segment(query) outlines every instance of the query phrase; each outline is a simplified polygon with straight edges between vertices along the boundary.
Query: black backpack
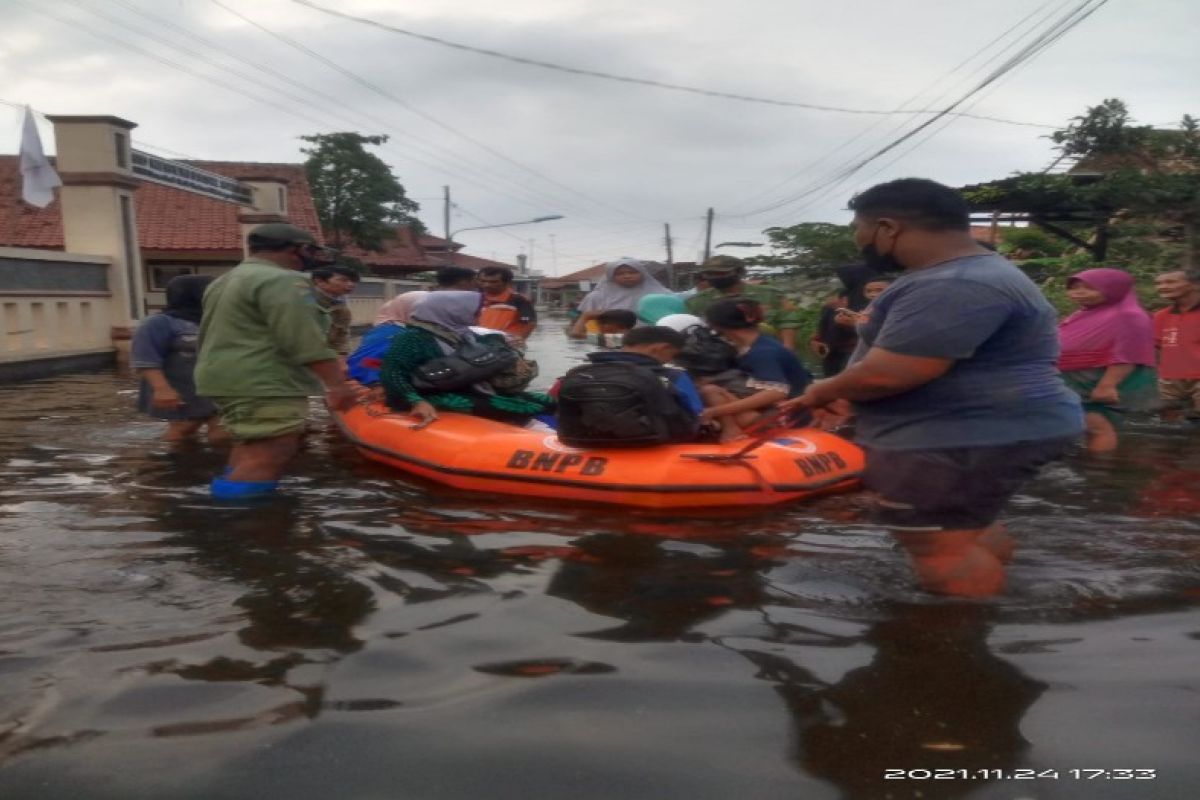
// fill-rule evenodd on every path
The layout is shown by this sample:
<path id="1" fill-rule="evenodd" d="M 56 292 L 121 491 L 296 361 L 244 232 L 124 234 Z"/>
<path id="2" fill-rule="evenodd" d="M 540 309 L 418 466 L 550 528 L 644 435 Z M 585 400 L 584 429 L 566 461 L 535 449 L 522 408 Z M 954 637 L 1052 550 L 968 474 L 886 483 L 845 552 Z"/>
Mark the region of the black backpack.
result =
<path id="1" fill-rule="evenodd" d="M 410 374 L 410 381 L 414 388 L 422 392 L 452 392 L 462 390 L 516 366 L 520 358 L 519 353 L 506 345 L 481 341 L 464 342 L 451 354 L 424 362 Z"/>
<path id="2" fill-rule="evenodd" d="M 699 430 L 698 419 L 677 403 L 675 390 L 670 386 L 666 368 L 656 368 L 625 362 L 589 363 L 572 369 L 563 378 L 559 390 L 557 416 L 559 441 L 577 447 L 635 447 L 693 440 Z"/>
<path id="3" fill-rule="evenodd" d="M 674 362 L 692 374 L 705 376 L 718 374 L 737 367 L 737 350 L 733 345 L 721 338 L 714 331 L 696 324 L 685 332 L 685 344 Z"/>

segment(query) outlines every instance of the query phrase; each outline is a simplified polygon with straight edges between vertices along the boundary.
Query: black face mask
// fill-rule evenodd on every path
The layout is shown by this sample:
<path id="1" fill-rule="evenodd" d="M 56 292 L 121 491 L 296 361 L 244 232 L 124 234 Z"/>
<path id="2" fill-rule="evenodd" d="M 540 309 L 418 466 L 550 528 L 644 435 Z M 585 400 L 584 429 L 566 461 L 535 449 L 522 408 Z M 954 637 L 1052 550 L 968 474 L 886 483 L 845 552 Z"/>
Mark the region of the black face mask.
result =
<path id="1" fill-rule="evenodd" d="M 723 290 L 731 288 L 737 285 L 741 279 L 739 275 L 730 275 L 732 276 L 711 277 L 707 279 L 708 284 L 713 288 L 719 290 Z"/>
<path id="2" fill-rule="evenodd" d="M 864 247 L 860 251 L 863 262 L 870 269 L 881 274 L 900 272 L 905 269 L 904 265 L 898 262 L 892 254 L 880 254 L 875 245 L 871 243 Z"/>

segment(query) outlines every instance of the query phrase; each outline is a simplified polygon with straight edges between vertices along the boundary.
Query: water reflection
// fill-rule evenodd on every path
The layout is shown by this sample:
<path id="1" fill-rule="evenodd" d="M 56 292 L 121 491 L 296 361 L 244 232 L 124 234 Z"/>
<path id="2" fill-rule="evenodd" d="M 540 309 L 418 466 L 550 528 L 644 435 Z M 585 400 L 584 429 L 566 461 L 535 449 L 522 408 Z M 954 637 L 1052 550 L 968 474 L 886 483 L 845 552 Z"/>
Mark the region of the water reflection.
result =
<path id="1" fill-rule="evenodd" d="M 702 621 L 718 616 L 731 608 L 755 608 L 763 602 L 763 583 L 760 571 L 767 563 L 748 542 L 734 545 L 690 541 L 684 542 L 615 534 L 597 534 L 577 539 L 569 553 L 554 554 L 563 560 L 545 590 L 548 595 L 567 599 L 596 614 L 622 621 L 618 625 L 581 634 L 589 637 L 622 642 L 696 640 L 691 632 Z"/>
<path id="2" fill-rule="evenodd" d="M 982 605 L 938 603 L 913 591 L 905 563 L 883 533 L 858 523 L 853 497 L 763 512 L 691 517 L 511 501 L 426 487 L 365 461 L 336 436 L 314 435 L 281 501 L 244 509 L 214 506 L 203 491 L 222 454 L 202 447 L 168 450 L 155 441 L 154 426 L 132 419 L 120 378 L 98 374 L 0 392 L 0 698 L 0 797 L 195 798 L 287 795 L 295 798 L 391 796 L 489 797 L 572 796 L 830 798 L 1014 796 L 1034 790 L 975 781 L 882 781 L 883 769 L 995 769 L 1025 766 L 1174 766 L 1138 797 L 1184 798 L 1200 779 L 1193 765 L 1195 669 L 1200 591 L 1199 452 L 1178 430 L 1133 430 L 1118 460 L 1077 460 L 1058 466 L 1016 500 L 1012 527 L 1021 542 L 1008 595 Z M 1058 798 L 1121 797 L 1114 789 L 1059 783 Z M 1112 719 L 1112 750 L 1106 754 L 1092 720 Z M 146 763 L 169 764 L 191 777 L 157 779 Z"/>
<path id="3" fill-rule="evenodd" d="M 757 678 L 773 683 L 793 718 L 796 731 L 796 759 L 807 771 L 836 783 L 846 800 L 871 800 L 884 796 L 963 797 L 987 782 L 984 771 L 1017 767 L 1029 745 L 1020 732 L 1020 719 L 1047 687 L 993 654 L 987 645 L 989 611 L 982 607 L 958 605 L 899 605 L 888 608 L 891 617 L 872 623 L 862 636 L 839 636 L 767 621 L 775 635 L 764 638 L 764 645 L 822 636 L 830 647 L 866 644 L 875 649 L 869 665 L 852 670 L 835 683 L 825 683 L 802 664 L 771 652 L 769 648 L 735 648 L 758 668 Z M 886 779 L 889 770 L 965 770 L 977 779 L 907 781 Z"/>

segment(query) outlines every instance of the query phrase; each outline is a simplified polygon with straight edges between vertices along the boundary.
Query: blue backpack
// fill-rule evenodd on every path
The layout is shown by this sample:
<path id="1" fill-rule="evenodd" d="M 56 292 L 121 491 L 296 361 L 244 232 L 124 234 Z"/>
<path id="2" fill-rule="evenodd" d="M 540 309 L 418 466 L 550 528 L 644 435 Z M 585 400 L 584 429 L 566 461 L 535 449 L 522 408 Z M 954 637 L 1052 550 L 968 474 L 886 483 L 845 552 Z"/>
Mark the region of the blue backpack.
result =
<path id="1" fill-rule="evenodd" d="M 373 328 L 364 335 L 357 349 L 347 359 L 348 374 L 353 379 L 365 385 L 371 385 L 380 383 L 380 371 L 383 359 L 387 352 L 395 335 L 405 329 L 403 325 L 384 323 Z"/>

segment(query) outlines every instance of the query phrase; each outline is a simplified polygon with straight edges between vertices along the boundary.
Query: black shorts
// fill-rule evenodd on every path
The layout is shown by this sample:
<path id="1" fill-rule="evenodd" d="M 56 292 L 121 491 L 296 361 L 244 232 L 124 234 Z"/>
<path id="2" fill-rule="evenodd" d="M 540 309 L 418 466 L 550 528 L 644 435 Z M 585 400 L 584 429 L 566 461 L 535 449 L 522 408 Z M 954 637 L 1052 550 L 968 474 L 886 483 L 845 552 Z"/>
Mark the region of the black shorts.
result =
<path id="1" fill-rule="evenodd" d="M 996 446 L 916 450 L 887 450 L 866 448 L 866 466 L 863 477 L 864 486 L 878 494 L 873 520 L 889 528 L 900 530 L 972 530 L 984 528 L 996 521 L 1008 501 L 1045 464 L 1061 457 L 1078 437 L 1069 437 Z"/>

